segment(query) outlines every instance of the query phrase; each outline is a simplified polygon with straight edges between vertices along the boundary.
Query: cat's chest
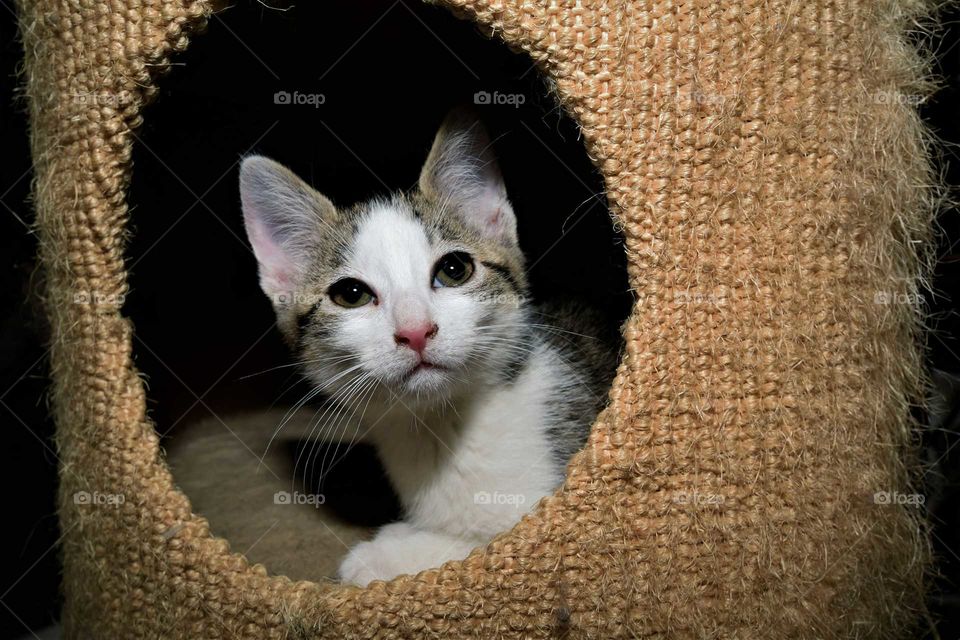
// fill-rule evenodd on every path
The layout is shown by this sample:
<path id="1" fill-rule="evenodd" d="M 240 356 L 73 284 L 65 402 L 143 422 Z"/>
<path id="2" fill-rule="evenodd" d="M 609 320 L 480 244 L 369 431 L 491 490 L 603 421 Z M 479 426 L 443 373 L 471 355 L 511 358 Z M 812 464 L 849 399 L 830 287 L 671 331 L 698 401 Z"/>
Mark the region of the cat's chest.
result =
<path id="1" fill-rule="evenodd" d="M 510 524 L 556 486 L 560 476 L 547 431 L 556 385 L 552 370 L 535 360 L 511 385 L 492 390 L 461 409 L 458 415 L 451 413 L 428 424 L 425 420 L 414 432 L 396 433 L 378 448 L 389 475 L 399 494 L 410 519 L 432 528 L 476 532 L 482 530 L 492 535 Z"/>

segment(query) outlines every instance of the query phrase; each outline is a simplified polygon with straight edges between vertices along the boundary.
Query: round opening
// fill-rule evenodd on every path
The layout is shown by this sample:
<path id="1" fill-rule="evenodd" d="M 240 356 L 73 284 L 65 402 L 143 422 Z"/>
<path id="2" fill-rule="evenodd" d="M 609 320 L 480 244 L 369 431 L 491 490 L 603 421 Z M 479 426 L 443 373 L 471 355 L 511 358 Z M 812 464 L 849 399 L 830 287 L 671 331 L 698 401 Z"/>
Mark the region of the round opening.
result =
<path id="1" fill-rule="evenodd" d="M 374 198 L 416 192 L 432 145 L 450 110 L 465 105 L 483 127 L 512 208 L 529 286 L 517 299 L 526 306 L 575 300 L 590 315 L 588 332 L 572 330 L 548 315 L 523 316 L 531 331 L 549 334 L 581 351 L 602 351 L 614 363 L 619 351 L 619 328 L 630 308 L 623 246 L 608 212 L 602 179 L 588 157 L 575 125 L 558 106 L 550 84 L 527 58 L 437 7 L 405 2 L 372 5 L 338 2 L 279 9 L 243 7 L 217 14 L 161 84 L 160 100 L 148 108 L 135 152 L 131 201 L 130 291 L 124 307 L 136 326 L 134 345 L 137 366 L 147 379 L 150 413 L 162 437 L 176 481 L 218 535 L 270 571 L 297 579 L 335 578 L 346 554 L 389 522 L 398 528 L 409 516 L 403 495 L 424 478 L 399 478 L 405 470 L 384 463 L 381 448 L 352 438 L 332 445 L 307 436 L 337 431 L 319 423 L 332 415 L 316 380 L 306 380 L 296 366 L 298 352 L 283 341 L 283 322 L 259 284 L 258 265 L 244 222 L 238 178 L 242 159 L 256 153 L 275 159 L 343 211 Z M 487 503 L 497 514 L 512 509 L 517 520 L 543 493 L 539 479 L 513 492 L 495 476 L 529 460 L 530 477 L 559 469 L 584 440 L 555 416 L 542 422 L 543 439 L 516 440 L 510 460 L 486 460 L 495 480 L 475 491 L 473 507 Z M 566 388 L 600 379 L 598 406 L 604 403 L 613 368 L 590 369 L 590 354 L 566 364 L 582 376 Z M 565 402 L 561 399 L 537 412 L 506 412 L 503 423 L 518 422 L 514 434 Z M 440 438 L 431 445 L 437 458 L 456 454 L 458 444 Z M 546 461 L 534 450 L 545 441 L 557 444 Z M 527 376 L 542 381 L 561 374 L 548 367 Z M 425 435 L 413 419 L 406 441 Z M 596 412 L 578 421 L 584 437 Z M 502 383 L 519 387 L 512 373 Z"/>

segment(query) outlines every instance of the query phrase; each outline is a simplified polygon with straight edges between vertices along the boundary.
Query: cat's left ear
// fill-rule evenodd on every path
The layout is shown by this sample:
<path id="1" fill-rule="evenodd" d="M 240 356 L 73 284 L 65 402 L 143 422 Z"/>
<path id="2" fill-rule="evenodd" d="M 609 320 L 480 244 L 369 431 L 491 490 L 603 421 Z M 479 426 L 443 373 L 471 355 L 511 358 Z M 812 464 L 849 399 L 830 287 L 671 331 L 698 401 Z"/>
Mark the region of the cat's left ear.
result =
<path id="1" fill-rule="evenodd" d="M 460 215 L 464 223 L 489 238 L 508 244 L 517 245 L 516 218 L 507 196 L 505 185 L 494 155 L 490 138 L 480 121 L 468 109 L 456 109 L 447 116 L 436 135 L 430 152 L 419 177 L 419 189 L 430 199 Z"/>

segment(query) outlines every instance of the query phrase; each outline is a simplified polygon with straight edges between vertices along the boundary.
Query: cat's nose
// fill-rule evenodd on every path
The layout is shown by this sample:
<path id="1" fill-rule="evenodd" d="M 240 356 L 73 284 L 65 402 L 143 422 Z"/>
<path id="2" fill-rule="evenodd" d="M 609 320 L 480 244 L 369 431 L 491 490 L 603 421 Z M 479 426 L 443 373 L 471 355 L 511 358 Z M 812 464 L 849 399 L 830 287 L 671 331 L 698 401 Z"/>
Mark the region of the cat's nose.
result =
<path id="1" fill-rule="evenodd" d="M 436 335 L 438 331 L 438 326 L 434 323 L 415 328 L 402 328 L 396 331 L 394 338 L 397 344 L 406 346 L 418 353 L 422 353 L 426 346 L 428 340 Z"/>

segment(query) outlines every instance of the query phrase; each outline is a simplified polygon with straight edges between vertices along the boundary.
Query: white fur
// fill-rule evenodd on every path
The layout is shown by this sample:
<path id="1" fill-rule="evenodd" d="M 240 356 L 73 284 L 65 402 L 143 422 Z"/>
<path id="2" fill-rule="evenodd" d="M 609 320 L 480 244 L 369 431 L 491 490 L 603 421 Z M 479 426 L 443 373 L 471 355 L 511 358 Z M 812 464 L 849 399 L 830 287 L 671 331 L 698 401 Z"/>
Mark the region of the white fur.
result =
<path id="1" fill-rule="evenodd" d="M 454 559 L 463 559 L 472 548 L 482 546 L 498 533 L 508 529 L 540 499 L 553 491 L 562 478 L 553 458 L 545 428 L 550 415 L 550 401 L 562 387 L 562 366 L 548 349 L 542 347 L 513 385 L 489 388 L 467 400 L 453 413 L 418 416 L 405 407 L 396 408 L 369 433 L 404 504 L 406 522 L 382 528 L 373 540 L 352 549 L 340 568 L 341 580 L 364 585 L 372 579 L 388 579 L 402 573 L 414 573 Z"/>

